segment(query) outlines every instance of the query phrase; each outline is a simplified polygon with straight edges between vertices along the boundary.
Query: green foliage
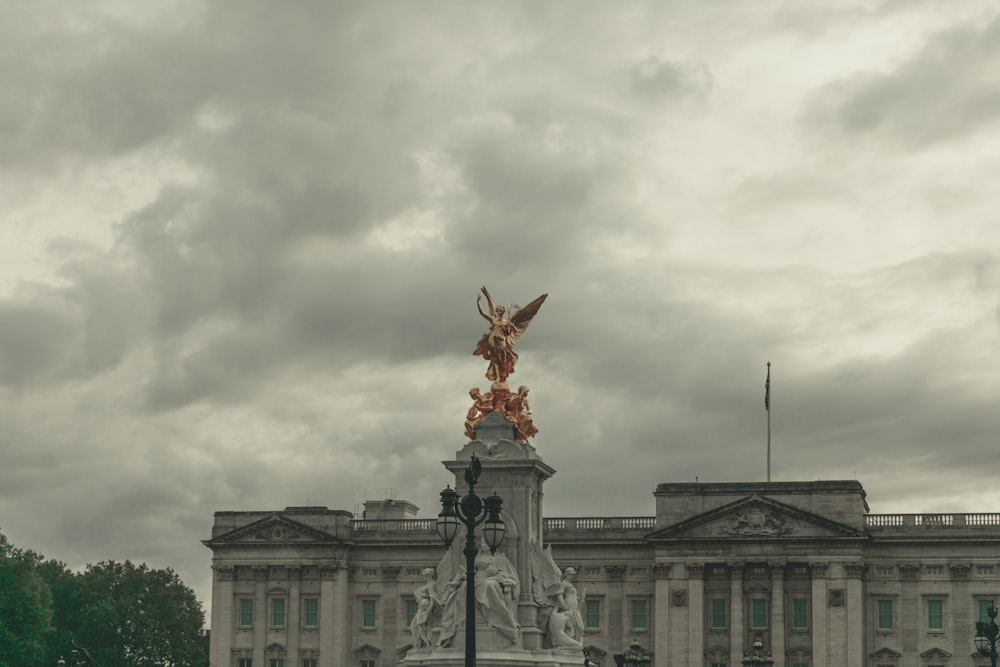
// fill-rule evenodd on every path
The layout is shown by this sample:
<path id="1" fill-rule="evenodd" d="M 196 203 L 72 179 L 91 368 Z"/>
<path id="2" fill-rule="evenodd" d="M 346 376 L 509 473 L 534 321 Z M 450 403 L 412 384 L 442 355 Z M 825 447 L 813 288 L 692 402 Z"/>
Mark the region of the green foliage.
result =
<path id="1" fill-rule="evenodd" d="M 15 549 L 0 533 L 0 667 L 33 667 L 44 664 L 47 646 L 53 632 L 52 620 L 53 604 L 50 590 L 36 568 L 39 558 L 36 554 Z"/>
<path id="2" fill-rule="evenodd" d="M 103 667 L 200 667 L 205 661 L 201 632 L 204 616 L 200 603 L 172 570 L 153 570 L 144 564 L 136 566 L 129 561 L 121 562 L 108 561 L 89 566 L 77 579 L 77 586 L 71 599 L 66 600 L 65 615 L 73 625 L 69 628 Z"/>
<path id="3" fill-rule="evenodd" d="M 48 667 L 64 656 L 69 660 L 74 651 L 74 642 L 86 650 L 101 667 L 206 667 L 207 649 L 203 632 L 204 613 L 194 594 L 171 569 L 159 570 L 131 563 L 109 561 L 87 566 L 83 572 L 74 574 L 58 561 L 47 561 L 34 552 L 17 550 L 0 533 L 0 667 Z"/>

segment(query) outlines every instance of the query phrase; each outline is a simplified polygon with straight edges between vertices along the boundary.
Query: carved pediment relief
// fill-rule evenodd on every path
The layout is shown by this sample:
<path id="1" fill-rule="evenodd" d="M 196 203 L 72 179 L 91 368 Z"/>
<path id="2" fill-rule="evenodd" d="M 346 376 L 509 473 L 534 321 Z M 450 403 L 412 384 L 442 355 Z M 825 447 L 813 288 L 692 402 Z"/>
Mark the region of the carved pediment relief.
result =
<path id="1" fill-rule="evenodd" d="M 952 654 L 937 647 L 934 647 L 920 654 L 920 657 L 929 660 L 943 660 L 952 657 Z"/>
<path id="2" fill-rule="evenodd" d="M 869 654 L 869 657 L 875 660 L 885 659 L 888 660 L 894 660 L 902 657 L 902 654 L 887 647 L 883 647 L 877 651 Z"/>
<path id="3" fill-rule="evenodd" d="M 377 656 L 381 653 L 381 649 L 378 648 L 369 644 L 364 644 L 354 649 L 354 654 L 363 658 L 373 658 Z"/>
<path id="4" fill-rule="evenodd" d="M 648 536 L 648 540 L 694 540 L 787 539 L 862 538 L 864 533 L 849 526 L 763 496 L 753 495 L 714 509 L 664 528 Z"/>
<path id="5" fill-rule="evenodd" d="M 273 514 L 267 517 L 204 542 L 208 546 L 213 546 L 235 544 L 247 544 L 278 545 L 292 543 L 340 542 L 339 539 L 330 534 L 298 522 L 278 514 Z"/>

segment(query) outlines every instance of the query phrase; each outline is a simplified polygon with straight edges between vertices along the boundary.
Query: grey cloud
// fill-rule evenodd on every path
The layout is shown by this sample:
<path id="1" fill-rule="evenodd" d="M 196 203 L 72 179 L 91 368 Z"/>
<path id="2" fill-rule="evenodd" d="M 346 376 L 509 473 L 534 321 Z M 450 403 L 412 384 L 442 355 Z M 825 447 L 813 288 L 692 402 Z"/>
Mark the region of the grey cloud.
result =
<path id="1" fill-rule="evenodd" d="M 633 66 L 630 72 L 630 81 L 633 91 L 642 96 L 650 98 L 664 98 L 682 100 L 704 98 L 712 89 L 714 82 L 709 68 L 705 65 L 692 63 L 676 63 L 657 56 L 649 56 Z"/>
<path id="2" fill-rule="evenodd" d="M 932 36 L 920 51 L 893 71 L 883 73 L 863 72 L 833 82 L 816 91 L 808 106 L 805 117 L 811 122 L 823 126 L 831 126 L 848 135 L 857 137 L 882 136 L 906 146 L 923 146 L 975 134 L 993 123 L 1000 109 L 1000 83 L 993 65 L 1000 54 L 1000 17 L 985 25 L 953 30 Z"/>

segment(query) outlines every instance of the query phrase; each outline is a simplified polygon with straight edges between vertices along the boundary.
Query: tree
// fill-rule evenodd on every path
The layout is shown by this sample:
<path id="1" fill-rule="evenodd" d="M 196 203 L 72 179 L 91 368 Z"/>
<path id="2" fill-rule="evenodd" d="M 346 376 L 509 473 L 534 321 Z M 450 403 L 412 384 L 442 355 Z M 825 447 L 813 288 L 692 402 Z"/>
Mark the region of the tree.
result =
<path id="1" fill-rule="evenodd" d="M 46 583 L 36 570 L 41 558 L 33 552 L 20 550 L 12 546 L 4 535 L 0 533 L 0 667 L 32 667 L 45 664 L 47 644 L 52 634 L 53 603 L 51 593 Z"/>
<path id="2" fill-rule="evenodd" d="M 202 634 L 204 613 L 192 590 L 186 586 L 171 569 L 159 570 L 126 562 L 107 561 L 88 566 L 84 572 L 76 576 L 76 590 L 60 602 L 65 607 L 56 614 L 70 624 L 69 631 L 93 656 L 103 667 L 200 667 L 206 663 Z"/>

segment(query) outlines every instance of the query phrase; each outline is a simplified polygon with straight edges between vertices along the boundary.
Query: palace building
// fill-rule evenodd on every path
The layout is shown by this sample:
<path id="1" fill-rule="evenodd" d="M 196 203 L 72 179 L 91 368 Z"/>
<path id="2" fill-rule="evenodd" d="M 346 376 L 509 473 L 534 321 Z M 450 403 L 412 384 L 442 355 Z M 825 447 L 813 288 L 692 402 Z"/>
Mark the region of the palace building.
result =
<path id="1" fill-rule="evenodd" d="M 918 667 L 987 665 L 989 660 L 974 654 L 975 623 L 1000 596 L 1000 514 L 870 514 L 864 489 L 855 481 L 711 483 L 662 483 L 654 490 L 655 514 L 637 517 L 546 517 L 542 510 L 542 485 L 555 472 L 528 443 L 517 441 L 516 426 L 496 413 L 478 424 L 477 437 L 443 465 L 455 474 L 459 494 L 467 488 L 462 474 L 475 454 L 482 463 L 483 483 L 503 497 L 507 536 L 499 551 L 520 579 L 509 602 L 520 626 L 515 641 L 500 636 L 484 619 L 477 618 L 479 665 L 581 665 L 585 648 L 593 662 L 614 666 L 613 658 L 636 640 L 656 666 L 715 667 L 741 665 L 756 641 L 777 667 Z M 213 667 L 375 667 L 461 664 L 461 632 L 450 646 L 421 645 L 410 631 L 426 569 L 440 570 L 448 557 L 431 519 L 417 518 L 417 507 L 400 499 L 366 503 L 364 517 L 324 507 L 290 507 L 276 511 L 217 512 L 211 538 L 204 542 L 213 552 L 211 663 Z M 579 595 L 579 645 L 558 646 L 544 614 L 548 600 L 538 584 L 541 549 L 551 545 L 551 557 L 563 571 L 576 570 L 573 584 Z"/>
<path id="2" fill-rule="evenodd" d="M 210 660 L 213 667 L 459 667 L 464 661 L 466 619 L 473 611 L 478 667 L 568 667 L 589 661 L 610 667 L 629 646 L 659 667 L 733 667 L 765 661 L 778 667 L 964 667 L 989 664 L 974 651 L 976 624 L 1000 595 L 1000 514 L 870 514 L 864 490 L 858 481 L 709 483 L 663 483 L 654 490 L 655 512 L 641 517 L 547 517 L 542 510 L 543 486 L 555 472 L 528 441 L 537 433 L 526 387 L 511 391 L 506 381 L 518 359 L 512 348 L 547 298 L 544 294 L 523 308 L 497 305 L 484 286 L 476 308 L 490 326 L 473 352 L 488 361 L 489 392 L 473 389 L 465 426 L 468 443 L 442 464 L 455 476 L 454 490 L 465 495 L 480 479 L 503 500 L 504 540 L 494 555 L 484 546 L 465 562 L 460 538 L 445 549 L 432 520 L 417 518 L 418 508 L 406 501 L 369 502 L 362 517 L 324 507 L 288 507 L 283 510 L 216 513 L 211 538 L 213 580 Z M 475 570 L 474 591 L 466 590 L 465 570 Z"/>

